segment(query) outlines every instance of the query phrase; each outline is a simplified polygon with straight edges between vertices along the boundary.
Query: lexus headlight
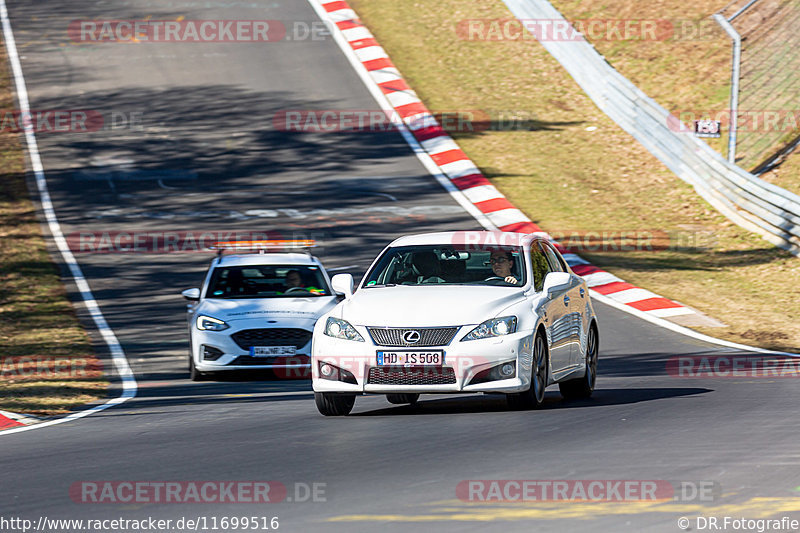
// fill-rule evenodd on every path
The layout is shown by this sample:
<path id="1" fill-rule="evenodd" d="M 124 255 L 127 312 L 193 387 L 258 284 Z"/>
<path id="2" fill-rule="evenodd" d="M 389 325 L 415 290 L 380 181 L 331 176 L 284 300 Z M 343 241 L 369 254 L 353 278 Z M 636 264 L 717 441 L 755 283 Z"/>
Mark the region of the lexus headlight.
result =
<path id="1" fill-rule="evenodd" d="M 354 341 L 364 342 L 363 338 L 349 322 L 332 317 L 328 317 L 326 324 L 324 334 L 335 338 Z"/>
<path id="2" fill-rule="evenodd" d="M 206 331 L 222 331 L 230 327 L 227 323 L 223 321 L 209 316 L 202 315 L 197 317 L 196 324 L 197 329 Z"/>
<path id="3" fill-rule="evenodd" d="M 477 326 L 464 337 L 460 340 L 465 341 L 481 339 L 502 336 L 516 332 L 517 320 L 513 315 L 508 317 L 495 318 L 486 321 Z"/>

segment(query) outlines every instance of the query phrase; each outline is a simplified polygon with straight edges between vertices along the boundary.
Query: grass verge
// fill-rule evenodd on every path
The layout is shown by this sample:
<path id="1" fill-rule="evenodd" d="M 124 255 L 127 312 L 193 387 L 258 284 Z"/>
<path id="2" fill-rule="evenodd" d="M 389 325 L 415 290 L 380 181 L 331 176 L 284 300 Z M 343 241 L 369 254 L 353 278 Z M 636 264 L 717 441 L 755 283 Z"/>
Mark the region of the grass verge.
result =
<path id="1" fill-rule="evenodd" d="M 671 247 L 660 251 L 623 251 L 607 248 L 580 250 L 582 256 L 628 281 L 698 309 L 726 324 L 723 328 L 694 328 L 710 335 L 768 348 L 800 351 L 800 332 L 794 327 L 800 317 L 800 261 L 726 220 L 594 106 L 558 63 L 536 41 L 465 41 L 458 33 L 461 20 L 507 18 L 511 15 L 500 0 L 467 3 L 460 0 L 418 0 L 412 5 L 391 0 L 354 0 L 350 2 L 431 111 L 483 110 L 491 115 L 524 116 L 521 129 L 452 133 L 455 140 L 506 196 L 546 231 L 564 234 L 611 231 L 657 232 L 670 235 Z M 649 75 L 654 83 L 671 73 L 658 71 L 668 66 L 654 60 Z M 717 89 L 707 88 L 696 91 L 713 101 Z M 672 86 L 681 87 L 683 79 L 676 77 Z M 650 52 L 658 60 L 657 47 Z"/>
<path id="2" fill-rule="evenodd" d="M 666 27 L 672 30 L 657 34 L 665 39 L 618 39 L 614 33 L 595 32 L 599 38 L 592 40 L 594 46 L 616 69 L 676 116 L 684 119 L 709 117 L 729 108 L 732 46 L 730 38 L 710 16 L 724 8 L 724 15 L 729 16 L 749 2 L 742 0 L 731 3 L 727 0 L 705 0 L 695 4 L 674 0 L 642 3 L 625 0 L 580 0 L 550 0 L 568 20 L 667 21 Z M 800 106 L 796 101 L 800 56 L 792 52 L 796 39 L 795 23 L 800 17 L 800 5 L 784 5 L 780 11 L 775 3 L 763 2 L 752 5 L 736 20 L 735 25 L 743 39 L 739 109 L 742 114 L 737 145 L 737 164 L 748 170 L 752 170 L 800 134 L 796 119 Z M 796 151 L 783 165 L 761 178 L 800 195 L 800 152 Z M 704 139 L 718 153 L 727 156 L 728 126 L 726 121 L 720 139 Z M 765 129 L 764 122 L 775 111 L 782 111 L 779 125 Z"/>
<path id="3" fill-rule="evenodd" d="M 60 414 L 106 396 L 108 382 L 103 379 L 100 362 L 95 358 L 87 333 L 82 327 L 69 301 L 57 268 L 48 254 L 34 207 L 25 183 L 25 165 L 19 134 L 0 130 L 0 283 L 3 289 L 0 298 L 0 409 L 43 416 Z M 10 110 L 15 108 L 10 76 L 5 63 L 0 68 L 0 109 Z M 5 58 L 5 50 L 2 46 L 0 53 Z"/>

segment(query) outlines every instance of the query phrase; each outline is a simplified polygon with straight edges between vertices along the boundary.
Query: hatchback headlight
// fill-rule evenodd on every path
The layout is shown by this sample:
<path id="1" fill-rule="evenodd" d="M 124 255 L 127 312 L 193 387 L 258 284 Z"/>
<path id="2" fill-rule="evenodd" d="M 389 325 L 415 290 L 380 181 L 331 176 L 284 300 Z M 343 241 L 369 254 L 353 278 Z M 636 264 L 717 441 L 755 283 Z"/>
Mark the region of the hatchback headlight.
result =
<path id="1" fill-rule="evenodd" d="M 517 325 L 517 318 L 513 316 L 496 318 L 485 321 L 477 326 L 460 340 L 467 341 L 488 338 L 497 337 L 514 333 Z"/>
<path id="2" fill-rule="evenodd" d="M 222 331 L 230 327 L 227 323 L 221 320 L 209 316 L 201 315 L 197 317 L 196 324 L 197 329 L 205 331 Z"/>
<path id="3" fill-rule="evenodd" d="M 325 335 L 340 339 L 362 342 L 365 342 L 363 338 L 348 321 L 338 319 L 330 316 L 327 320 L 324 332 Z"/>

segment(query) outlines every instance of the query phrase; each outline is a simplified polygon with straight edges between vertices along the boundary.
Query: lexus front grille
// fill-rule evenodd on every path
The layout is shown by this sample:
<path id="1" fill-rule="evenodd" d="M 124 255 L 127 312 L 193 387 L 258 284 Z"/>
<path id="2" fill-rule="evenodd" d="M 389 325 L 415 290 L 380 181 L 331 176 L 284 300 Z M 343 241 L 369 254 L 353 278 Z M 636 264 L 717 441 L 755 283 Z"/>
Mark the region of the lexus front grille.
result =
<path id="1" fill-rule="evenodd" d="M 374 343 L 381 346 L 398 347 L 419 347 L 444 346 L 450 343 L 458 331 L 458 327 L 413 328 L 389 328 L 367 327 L 368 331 Z"/>

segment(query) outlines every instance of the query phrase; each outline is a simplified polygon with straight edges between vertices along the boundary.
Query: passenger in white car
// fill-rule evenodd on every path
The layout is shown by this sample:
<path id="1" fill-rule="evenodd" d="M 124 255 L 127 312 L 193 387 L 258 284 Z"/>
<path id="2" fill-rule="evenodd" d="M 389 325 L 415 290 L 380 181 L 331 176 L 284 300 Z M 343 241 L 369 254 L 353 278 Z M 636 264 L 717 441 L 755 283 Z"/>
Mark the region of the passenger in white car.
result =
<path id="1" fill-rule="evenodd" d="M 415 252 L 412 257 L 412 264 L 416 274 L 415 283 L 445 283 L 444 279 L 440 277 L 441 271 L 440 261 L 435 252 L 431 251 L 423 251 L 421 252 Z"/>

